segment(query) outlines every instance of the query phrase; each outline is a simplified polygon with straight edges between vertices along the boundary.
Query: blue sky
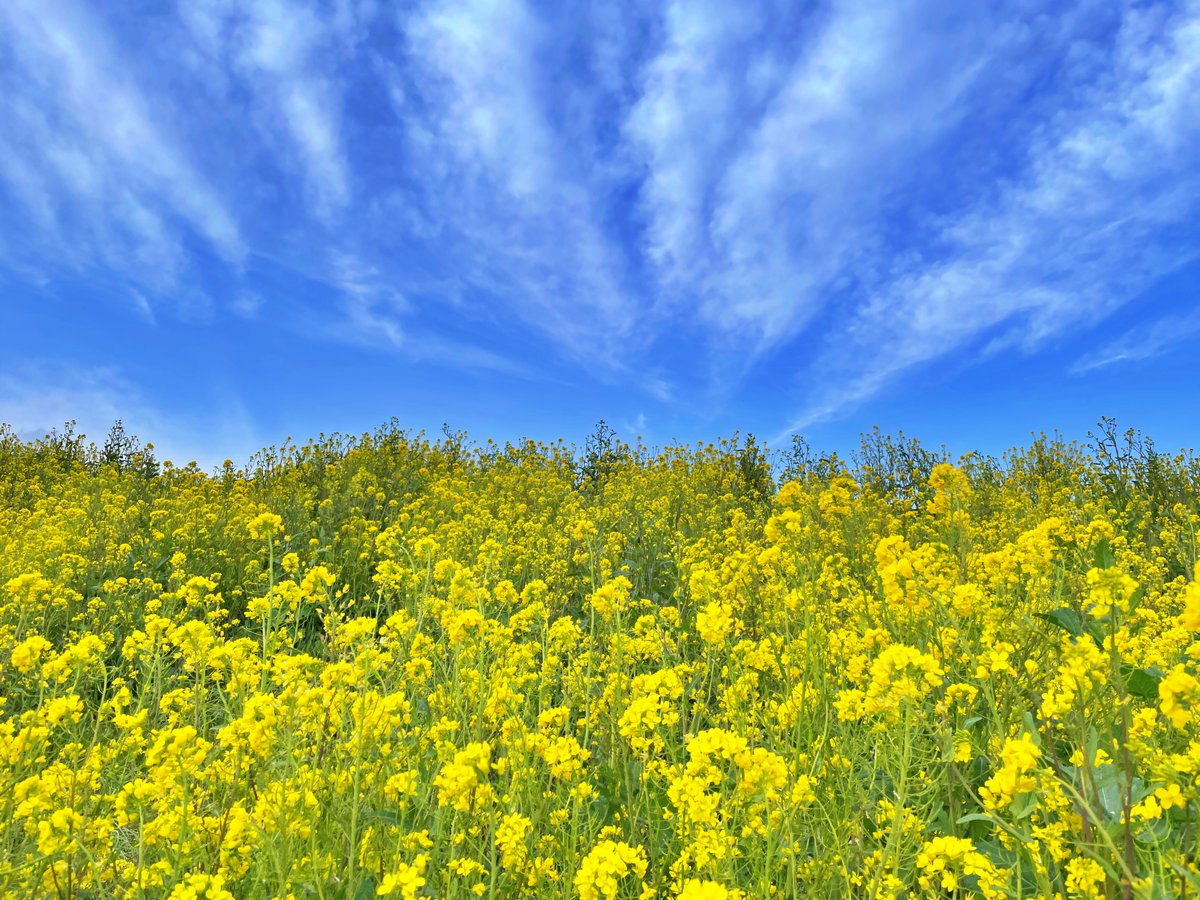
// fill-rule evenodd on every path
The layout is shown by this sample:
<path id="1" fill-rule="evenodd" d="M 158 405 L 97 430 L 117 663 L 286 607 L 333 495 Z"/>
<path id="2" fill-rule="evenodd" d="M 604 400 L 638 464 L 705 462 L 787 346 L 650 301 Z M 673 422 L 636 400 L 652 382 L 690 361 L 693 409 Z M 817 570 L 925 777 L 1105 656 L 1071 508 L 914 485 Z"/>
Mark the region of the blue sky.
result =
<path id="1" fill-rule="evenodd" d="M 780 445 L 797 429 L 818 447 L 848 449 L 873 424 L 958 450 L 998 451 L 1044 429 L 1082 438 L 1102 414 L 1141 428 L 1169 448 L 1195 443 L 1200 322 L 1200 3 L 704 2 L 367 2 L 363 0 L 182 0 L 178 3 L 5 0 L 0 12 L 0 419 L 31 435 L 70 418 L 98 438 L 117 416 L 175 461 L 237 459 L 285 437 L 370 429 L 394 416 L 413 429 L 465 428 L 475 437 L 583 440 L 599 417 L 654 444 L 751 431 Z"/>

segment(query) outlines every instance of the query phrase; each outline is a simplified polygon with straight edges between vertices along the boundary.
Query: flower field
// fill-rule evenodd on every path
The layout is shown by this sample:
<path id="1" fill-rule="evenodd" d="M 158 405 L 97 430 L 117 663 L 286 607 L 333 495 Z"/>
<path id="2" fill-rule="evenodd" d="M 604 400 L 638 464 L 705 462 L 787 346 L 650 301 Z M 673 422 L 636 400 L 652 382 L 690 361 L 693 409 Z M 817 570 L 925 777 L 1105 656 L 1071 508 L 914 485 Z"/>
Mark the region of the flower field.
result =
<path id="1" fill-rule="evenodd" d="M 852 461 L 794 456 L 770 471 L 751 441 L 651 452 L 614 444 L 582 459 L 564 444 L 470 447 L 453 434 L 436 442 L 392 429 L 261 453 L 247 469 L 216 472 L 99 461 L 69 443 L 0 441 L 0 896 L 61 898 L 684 897 L 1175 898 L 1200 890 L 1196 853 L 1200 787 L 1200 587 L 1196 581 L 1200 466 L 1132 441 L 1088 448 L 1043 438 L 999 458 L 947 459 L 905 440 L 868 436 Z"/>

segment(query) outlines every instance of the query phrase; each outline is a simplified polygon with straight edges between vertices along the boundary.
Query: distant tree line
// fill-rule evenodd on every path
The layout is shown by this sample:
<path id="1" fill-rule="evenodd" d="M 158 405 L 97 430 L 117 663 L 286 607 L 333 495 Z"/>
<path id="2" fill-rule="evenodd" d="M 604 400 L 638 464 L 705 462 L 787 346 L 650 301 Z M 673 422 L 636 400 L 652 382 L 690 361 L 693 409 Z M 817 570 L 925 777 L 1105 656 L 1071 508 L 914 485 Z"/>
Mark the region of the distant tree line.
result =
<path id="1" fill-rule="evenodd" d="M 1200 505 L 1200 461 L 1190 449 L 1173 454 L 1162 452 L 1150 438 L 1133 428 L 1121 429 L 1114 419 L 1104 417 L 1088 435 L 1090 445 L 1082 446 L 1056 438 L 1035 437 L 1030 445 L 998 458 L 971 453 L 959 460 L 976 483 L 985 484 L 1016 475 L 1027 478 L 1031 491 L 1054 480 L 1055 474 L 1078 470 L 1067 463 L 1081 463 L 1088 474 L 1087 489 L 1102 494 L 1112 509 L 1126 510 L 1134 499 L 1149 505 L 1154 520 L 1180 502 L 1192 509 Z M 739 499 L 754 504 L 767 504 L 781 484 L 793 480 L 827 483 L 840 476 L 849 476 L 864 488 L 890 497 L 902 507 L 918 504 L 934 466 L 952 459 L 946 447 L 928 448 L 913 436 L 885 434 L 876 427 L 860 436 L 859 446 L 845 460 L 834 452 L 819 452 L 800 434 L 792 435 L 784 449 L 769 449 L 752 434 L 736 434 L 718 447 L 735 471 Z M 9 488 L 26 474 L 42 479 L 80 470 L 98 473 L 105 468 L 143 479 L 155 479 L 163 473 L 152 444 L 143 442 L 117 419 L 100 445 L 88 440 L 71 421 L 35 440 L 22 439 L 9 426 L 0 424 L 0 475 Z M 345 458 L 360 446 L 384 446 L 412 437 L 395 419 L 372 434 L 355 437 L 323 434 L 303 447 L 268 448 L 255 456 L 243 472 L 254 477 L 272 477 L 298 467 L 320 470 Z M 579 449 L 557 444 L 553 449 L 571 469 L 578 491 L 600 492 L 619 467 L 642 463 L 649 450 L 620 441 L 617 431 L 601 419 Z M 466 432 L 445 425 L 435 447 L 448 464 L 487 467 L 502 458 L 517 459 L 534 444 L 501 447 L 490 440 L 484 448 L 471 443 Z M 225 476 L 239 472 L 226 465 Z"/>
<path id="2" fill-rule="evenodd" d="M 111 466 L 119 473 L 129 473 L 152 479 L 160 474 L 160 466 L 155 456 L 153 444 L 143 443 L 137 436 L 127 431 L 122 420 L 118 418 L 111 427 L 103 443 L 99 446 L 77 431 L 75 422 L 68 422 L 61 429 L 55 428 L 40 438 L 26 441 L 19 438 L 8 425 L 0 424 L 0 463 L 19 457 L 37 465 L 44 471 L 71 471 L 81 469 L 97 472 L 106 466 Z"/>

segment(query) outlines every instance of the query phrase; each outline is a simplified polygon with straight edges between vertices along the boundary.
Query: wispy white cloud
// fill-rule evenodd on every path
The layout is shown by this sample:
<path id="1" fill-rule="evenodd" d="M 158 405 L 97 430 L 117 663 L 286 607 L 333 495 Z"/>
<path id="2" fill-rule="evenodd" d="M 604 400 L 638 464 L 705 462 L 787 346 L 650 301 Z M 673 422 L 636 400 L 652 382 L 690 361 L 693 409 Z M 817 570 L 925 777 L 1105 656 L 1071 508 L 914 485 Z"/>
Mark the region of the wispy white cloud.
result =
<path id="1" fill-rule="evenodd" d="M 758 105 L 777 88 L 783 76 L 777 65 L 761 64 L 756 82 L 758 97 L 746 96 L 751 90 L 732 74 L 749 54 L 767 23 L 766 12 L 747 4 L 700 4 L 670 3 L 663 13 L 663 44 L 645 69 L 639 100 L 628 113 L 624 129 L 633 155 L 647 167 L 640 194 L 647 221 L 645 250 L 658 269 L 664 286 L 683 288 L 698 281 L 697 265 L 711 271 L 707 258 L 711 251 L 708 229 L 711 217 L 712 192 L 746 124 L 747 109 L 756 99 Z"/>
<path id="2" fill-rule="evenodd" d="M 718 188 L 711 228 L 720 268 L 711 276 L 715 290 L 703 310 L 720 328 L 748 328 L 761 345 L 771 345 L 795 333 L 844 283 L 868 276 L 885 226 L 889 193 L 906 187 L 906 171 L 960 120 L 968 106 L 963 99 L 991 55 L 1004 46 L 1005 34 L 993 34 L 988 47 L 976 24 L 959 24 L 938 35 L 912 3 L 854 3 L 837 8 L 779 91 L 729 167 Z M 906 53 L 925 26 L 938 37 L 925 40 L 921 54 Z"/>
<path id="3" fill-rule="evenodd" d="M 648 250 L 666 292 L 684 298 L 717 334 L 731 338 L 754 353 L 793 335 L 843 284 L 860 276 L 856 269 L 877 264 L 869 255 L 879 245 L 883 208 L 890 194 L 905 186 L 905 170 L 958 122 L 967 107 L 961 101 L 986 65 L 1012 38 L 969 19 L 938 23 L 936 13 L 910 3 L 839 3 L 780 40 L 778 10 L 745 5 L 676 3 L 667 5 L 663 48 L 647 69 L 644 93 L 630 114 L 626 131 L 633 150 L 649 167 L 640 197 L 648 219 Z"/>
<path id="4" fill-rule="evenodd" d="M 30 227 L 11 241 L 9 251 L 23 256 L 16 268 L 89 270 L 101 267 L 139 285 L 159 291 L 170 289 L 186 266 L 183 223 L 203 238 L 223 258 L 236 265 L 245 255 L 245 246 L 233 214 L 193 163 L 167 118 L 156 114 L 142 84 L 114 46 L 104 23 L 70 0 L 15 0 L 0 6 L 0 43 L 9 62 L 0 72 L 5 101 L 0 107 L 0 180 L 28 213 Z"/>
<path id="5" fill-rule="evenodd" d="M 590 2 L 568 8 L 525 0 L 417 0 L 399 7 L 370 0 L 185 0 L 151 15 L 156 44 L 135 55 L 144 23 L 117 12 L 100 16 L 79 0 L 13 0 L 0 6 L 0 193 L 20 214 L 0 209 L 0 256 L 6 274 L 54 285 L 64 269 L 110 288 L 148 321 L 202 316 L 203 299 L 268 329 L 303 320 L 305 333 L 439 363 L 515 373 L 553 372 L 633 386 L 662 403 L 713 408 L 759 366 L 787 364 L 807 392 L 793 426 L 837 415 L 881 392 L 911 370 L 951 355 L 1021 353 L 1100 320 L 1193 256 L 1200 195 L 1200 5 L 1194 0 L 1127 5 L 1020 1 L 1016 10 L 911 0 L 821 3 L 802 11 L 787 2 Z"/>
<path id="6" fill-rule="evenodd" d="M 455 368 L 479 369 L 525 377 L 533 375 L 529 367 L 515 359 L 503 348 L 491 348 L 476 340 L 457 339 L 405 320 L 411 319 L 412 304 L 374 265 L 350 253 L 333 253 L 331 282 L 343 300 L 345 317 L 329 331 L 331 336 L 355 345 L 398 350 L 412 361 L 428 361 Z"/>
<path id="7" fill-rule="evenodd" d="M 20 436 L 27 438 L 38 437 L 71 421 L 76 423 L 77 431 L 99 444 L 115 420 L 126 417 L 131 428 L 143 428 L 152 424 L 136 400 L 123 409 L 120 400 L 123 396 L 136 397 L 136 389 L 110 368 L 65 370 L 55 373 L 50 365 L 24 365 L 17 371 L 9 371 L 0 376 L 0 421 L 9 425 Z"/>
<path id="8" fill-rule="evenodd" d="M 235 314 L 246 319 L 251 319 L 257 316 L 266 302 L 264 297 L 259 292 L 246 290 L 240 293 L 230 301 L 230 307 Z"/>
<path id="9" fill-rule="evenodd" d="M 638 412 L 635 418 L 631 420 L 623 420 L 621 423 L 621 429 L 631 439 L 644 437 L 646 435 L 648 423 L 644 412 Z"/>
<path id="10" fill-rule="evenodd" d="M 1033 350 L 1068 329 L 1095 323 L 1200 252 L 1188 230 L 1200 199 L 1200 178 L 1193 161 L 1200 156 L 1200 16 L 1194 4 L 1165 21 L 1161 10 L 1128 12 L 1116 41 L 1108 77 L 1080 92 L 1078 100 L 1048 123 L 1028 148 L 1028 163 L 1018 175 L 1002 181 L 989 197 L 945 216 L 925 257 L 895 259 L 844 330 L 831 333 L 813 369 L 827 374 L 805 410 L 790 426 L 796 431 L 874 395 L 906 371 L 983 341 L 985 349 Z"/>
<path id="11" fill-rule="evenodd" d="M 347 2 L 340 4 L 336 16 L 327 19 L 320 8 L 298 0 L 185 0 L 178 5 L 182 19 L 208 58 L 209 78 L 215 80 L 232 71 L 241 77 L 236 89 L 248 89 L 255 100 L 253 107 L 259 126 L 269 135 L 282 131 L 294 149 L 317 213 L 327 220 L 347 203 L 351 195 L 351 176 L 341 133 L 343 98 L 336 65 L 352 53 L 360 33 L 355 6 Z"/>
<path id="12" fill-rule="evenodd" d="M 153 307 L 148 299 L 141 291 L 135 289 L 131 291 L 131 299 L 134 307 L 142 318 L 149 324 L 154 325 L 157 320 L 154 312 Z"/>
<path id="13" fill-rule="evenodd" d="M 115 367 L 90 367 L 37 361 L 12 367 L 0 374 L 0 421 L 10 426 L 23 439 L 34 439 L 74 421 L 76 433 L 85 435 L 89 441 L 101 446 L 114 422 L 122 419 L 126 432 L 154 445 L 156 457 L 181 465 L 194 460 L 206 470 L 219 465 L 228 457 L 242 463 L 263 446 L 250 414 L 240 399 L 223 389 L 221 403 L 213 405 L 210 412 L 175 414 L 158 407 L 128 375 Z"/>
<path id="14" fill-rule="evenodd" d="M 406 338 L 399 318 L 408 310 L 408 304 L 403 295 L 387 283 L 381 276 L 378 269 L 347 253 L 336 253 L 333 260 L 333 279 L 345 304 L 347 333 L 359 342 L 376 344 L 383 343 L 399 348 L 404 346 Z"/>
<path id="15" fill-rule="evenodd" d="M 1080 358 L 1070 367 L 1073 373 L 1078 374 L 1118 364 L 1148 360 L 1159 356 L 1181 344 L 1194 338 L 1200 331 L 1200 310 L 1189 313 L 1166 316 L 1131 328 L 1119 336 Z"/>
<path id="16" fill-rule="evenodd" d="M 414 121 L 414 108 L 402 87 L 392 91 L 412 138 L 410 147 L 432 192 L 431 209 L 444 239 L 455 239 L 464 278 L 488 291 L 526 324 L 557 340 L 569 353 L 592 362 L 621 365 L 621 344 L 635 341 L 636 301 L 623 287 L 625 258 L 601 222 L 614 185 L 610 174 L 598 164 L 595 145 L 579 130 L 589 127 L 554 109 L 551 95 L 557 71 L 548 61 L 562 41 L 527 3 L 474 0 L 467 3 L 433 2 L 400 17 L 412 68 L 406 73 L 426 114 Z M 579 83 L 572 98 L 581 102 L 590 89 Z"/>

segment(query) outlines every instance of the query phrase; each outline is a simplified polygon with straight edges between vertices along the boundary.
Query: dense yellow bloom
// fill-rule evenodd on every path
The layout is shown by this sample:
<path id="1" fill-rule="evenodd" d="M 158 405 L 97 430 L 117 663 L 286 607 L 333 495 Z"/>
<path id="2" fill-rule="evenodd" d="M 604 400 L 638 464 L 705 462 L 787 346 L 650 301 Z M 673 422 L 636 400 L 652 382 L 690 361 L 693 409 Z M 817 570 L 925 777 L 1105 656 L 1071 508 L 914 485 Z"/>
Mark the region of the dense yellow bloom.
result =
<path id="1" fill-rule="evenodd" d="M 1047 439 L 997 460 L 967 455 L 952 465 L 905 444 L 871 443 L 860 461 L 794 459 L 778 492 L 739 443 L 616 452 L 585 467 L 566 445 L 437 443 L 394 430 L 267 452 L 246 470 L 122 473 L 32 451 L 0 430 L 0 803 L 9 813 L 0 896 L 211 897 L 395 896 L 527 896 L 739 898 L 781 896 L 1148 896 L 1178 889 L 1149 879 L 1192 872 L 1180 850 L 1200 812 L 1200 592 L 1193 574 L 1200 524 L 1191 463 L 1155 458 L 1166 478 L 1131 481 L 1073 446 Z M 1133 786 L 1134 877 L 1124 874 L 1124 784 Z M 1004 867 L 1020 855 L 1020 888 Z"/>
<path id="2" fill-rule="evenodd" d="M 71 808 L 60 808 L 54 810 L 47 818 L 38 823 L 37 849 L 42 855 L 50 856 L 62 853 L 70 847 L 85 824 L 84 817 Z"/>
<path id="3" fill-rule="evenodd" d="M 469 634 L 482 630 L 485 625 L 485 619 L 478 610 L 470 609 L 458 611 L 450 611 L 442 618 L 442 624 L 450 643 L 455 644 L 462 643 Z"/>
<path id="4" fill-rule="evenodd" d="M 419 891 L 426 883 L 424 876 L 428 860 L 427 854 L 419 854 L 412 864 L 401 863 L 392 871 L 385 875 L 377 889 L 377 896 L 395 895 L 404 900 L 415 900 Z"/>
<path id="5" fill-rule="evenodd" d="M 257 695 L 248 699 L 240 716 L 218 731 L 218 740 L 226 749 L 239 750 L 261 757 L 267 756 L 271 748 L 278 718 L 277 701 L 275 697 L 270 695 Z"/>
<path id="6" fill-rule="evenodd" d="M 282 517 L 274 513 L 264 512 L 251 519 L 246 526 L 249 536 L 254 540 L 271 539 L 274 535 L 283 531 L 283 524 Z"/>
<path id="7" fill-rule="evenodd" d="M 1031 738 L 1023 736 L 1006 740 L 1000 752 L 1001 766 L 980 790 L 980 794 L 989 809 L 998 810 L 1008 806 L 1018 795 L 1034 790 L 1037 785 L 1036 779 L 1030 774 L 1037 768 L 1042 754 Z"/>
<path id="8" fill-rule="evenodd" d="M 1095 859 L 1077 858 L 1070 860 L 1067 864 L 1066 886 L 1072 895 L 1090 900 L 1100 900 L 1105 896 L 1104 887 L 1106 876 L 1103 866 Z"/>
<path id="9" fill-rule="evenodd" d="M 765 795 L 772 797 L 786 785 L 788 777 L 786 761 L 779 755 L 762 747 L 741 751 L 733 759 L 743 775 L 739 785 L 739 792 L 750 796 Z"/>
<path id="10" fill-rule="evenodd" d="M 1183 592 L 1183 600 L 1184 608 L 1179 617 L 1180 624 L 1191 631 L 1200 631 L 1200 564 L 1198 564 L 1193 579 L 1189 581 Z"/>
<path id="11" fill-rule="evenodd" d="M 1061 663 L 1054 678 L 1047 687 L 1041 706 L 1041 717 L 1050 719 L 1069 712 L 1079 704 L 1085 703 L 1094 688 L 1104 684 L 1107 679 L 1106 654 L 1089 638 L 1065 639 L 1061 646 Z"/>
<path id="12" fill-rule="evenodd" d="M 570 779 L 580 773 L 584 764 L 591 754 L 586 748 L 581 747 L 578 741 L 574 736 L 568 735 L 548 742 L 540 751 L 543 758 L 549 766 L 551 775 L 556 778 Z"/>
<path id="13" fill-rule="evenodd" d="M 581 900 L 609 900 L 616 896 L 620 881 L 630 875 L 641 879 L 647 868 L 646 852 L 640 847 L 633 847 L 623 842 L 602 840 L 583 859 L 573 881 L 574 887 Z"/>
<path id="14" fill-rule="evenodd" d="M 657 728 L 674 725 L 680 719 L 674 704 L 683 695 L 683 686 L 679 674 L 672 668 L 634 677 L 631 687 L 632 698 L 619 720 L 619 732 L 628 740 L 635 751 L 646 751 L 655 746 L 660 739 L 657 734 Z"/>
<path id="15" fill-rule="evenodd" d="M 169 900 L 234 900 L 234 895 L 225 888 L 225 878 L 221 875 L 192 874 L 186 877 L 185 880 L 176 885 L 169 896 Z"/>
<path id="16" fill-rule="evenodd" d="M 948 463 L 942 463 L 933 468 L 929 477 L 929 485 L 936 492 L 928 507 L 932 515 L 946 518 L 952 524 L 962 526 L 968 524 L 969 516 L 965 507 L 973 492 L 969 479 L 966 473 Z"/>
<path id="17" fill-rule="evenodd" d="M 519 870 L 527 860 L 527 849 L 525 845 L 525 838 L 529 831 L 532 823 L 529 818 L 518 813 L 511 813 L 504 816 L 496 830 L 495 843 L 500 853 L 503 866 L 510 870 Z"/>
<path id="18" fill-rule="evenodd" d="M 935 896 L 954 893 L 959 887 L 964 876 L 975 878 L 980 893 L 986 898 L 1002 898 L 1007 896 L 1004 886 L 1005 879 L 995 864 L 976 849 L 974 843 L 970 839 L 947 836 L 937 836 L 924 843 L 917 857 L 917 866 L 921 873 L 918 880 L 921 887 Z"/>
<path id="19" fill-rule="evenodd" d="M 1091 614 L 1097 618 L 1103 618 L 1110 615 L 1113 610 L 1123 614 L 1128 612 L 1129 602 L 1138 586 L 1137 582 L 1126 573 L 1115 568 L 1092 568 L 1086 574 L 1086 579 L 1089 586 L 1089 599 L 1092 603 Z"/>
<path id="20" fill-rule="evenodd" d="M 104 653 L 107 649 L 107 642 L 100 636 L 93 634 L 85 634 L 75 642 L 68 645 L 52 659 L 42 665 L 42 673 L 46 678 L 55 680 L 61 684 L 74 677 L 98 672 Z"/>
<path id="21" fill-rule="evenodd" d="M 790 794 L 790 798 L 793 804 L 800 805 L 805 805 L 811 803 L 816 800 L 816 794 L 814 790 L 814 781 L 809 775 L 797 775 Z"/>
<path id="22" fill-rule="evenodd" d="M 745 896 L 744 892 L 737 890 L 731 890 L 716 882 L 692 878 L 685 882 L 676 896 L 681 900 L 739 900 Z"/>
<path id="23" fill-rule="evenodd" d="M 243 875 L 251 864 L 253 855 L 259 846 L 260 836 L 251 814 L 241 806 L 234 806 L 229 809 L 226 819 L 225 832 L 221 840 L 219 859 L 224 870 L 238 876 Z"/>
<path id="24" fill-rule="evenodd" d="M 848 517 L 853 514 L 853 501 L 860 488 L 857 482 L 852 478 L 846 475 L 839 475 L 832 480 L 827 488 L 819 493 L 817 501 L 818 508 L 823 516 L 831 517 L 835 516 Z"/>
<path id="25" fill-rule="evenodd" d="M 452 761 L 444 766 L 435 779 L 434 784 L 438 791 L 438 802 L 440 806 L 448 806 L 461 811 L 481 808 L 489 802 L 493 793 L 489 784 L 483 780 L 492 771 L 491 748 L 490 743 L 471 743 L 456 753 Z"/>
<path id="26" fill-rule="evenodd" d="M 52 644 L 41 635 L 35 634 L 30 636 L 12 648 L 10 659 L 14 668 L 23 673 L 30 671 L 43 657 L 46 653 L 52 649 Z"/>
<path id="27" fill-rule="evenodd" d="M 716 646 L 722 646 L 734 627 L 734 618 L 729 608 L 720 602 L 714 601 L 709 603 L 697 614 L 696 623 L 697 630 L 701 637 L 706 643 Z"/>
<path id="28" fill-rule="evenodd" d="M 47 722 L 52 725 L 56 725 L 66 720 L 70 722 L 78 722 L 82 717 L 84 710 L 83 700 L 75 694 L 53 698 L 44 709 L 44 715 Z"/>
<path id="29" fill-rule="evenodd" d="M 627 608 L 632 584 L 626 576 L 620 575 L 609 581 L 591 594 L 591 606 L 602 619 L 607 619 Z"/>
<path id="30" fill-rule="evenodd" d="M 1193 706 L 1200 711 L 1200 681 L 1180 664 L 1166 675 L 1158 685 L 1160 707 L 1164 716 L 1177 728 L 1184 728 L 1193 719 Z"/>
<path id="31" fill-rule="evenodd" d="M 837 703 L 839 717 L 848 720 L 854 720 L 881 714 L 889 721 L 898 721 L 902 708 L 907 704 L 921 700 L 943 683 L 943 669 L 935 658 L 912 647 L 896 644 L 883 649 L 870 666 L 866 690 L 842 690 Z"/>

